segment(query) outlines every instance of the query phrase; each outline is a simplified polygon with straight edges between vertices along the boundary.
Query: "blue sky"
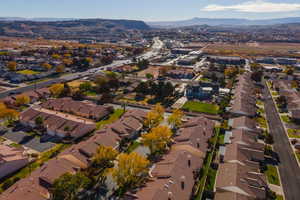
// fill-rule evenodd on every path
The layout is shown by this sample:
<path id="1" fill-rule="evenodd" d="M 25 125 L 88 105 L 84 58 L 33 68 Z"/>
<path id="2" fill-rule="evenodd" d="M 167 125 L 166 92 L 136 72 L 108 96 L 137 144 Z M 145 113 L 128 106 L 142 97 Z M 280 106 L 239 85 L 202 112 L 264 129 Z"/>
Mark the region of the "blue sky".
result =
<path id="1" fill-rule="evenodd" d="M 186 19 L 197 17 L 220 18 L 244 18 L 257 19 L 289 17 L 300 17 L 300 0 L 2 0 L 0 8 L 0 17 L 46 17 L 69 18 L 112 18 L 133 19 L 149 21 L 168 21 Z"/>

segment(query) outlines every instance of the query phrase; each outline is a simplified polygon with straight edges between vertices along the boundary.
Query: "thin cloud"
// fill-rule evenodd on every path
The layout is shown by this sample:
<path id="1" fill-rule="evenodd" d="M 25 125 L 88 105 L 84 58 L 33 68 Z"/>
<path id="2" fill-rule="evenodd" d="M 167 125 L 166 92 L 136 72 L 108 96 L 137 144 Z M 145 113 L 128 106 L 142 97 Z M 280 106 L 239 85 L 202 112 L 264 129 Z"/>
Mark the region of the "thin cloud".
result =
<path id="1" fill-rule="evenodd" d="M 257 0 L 255 1 L 250 1 L 239 4 L 231 5 L 215 5 L 217 4 L 208 5 L 202 9 L 200 10 L 205 11 L 237 11 L 241 12 L 258 13 L 266 13 L 279 12 L 283 12 L 300 11 L 300 4 L 296 3 L 275 3 L 262 0 Z"/>

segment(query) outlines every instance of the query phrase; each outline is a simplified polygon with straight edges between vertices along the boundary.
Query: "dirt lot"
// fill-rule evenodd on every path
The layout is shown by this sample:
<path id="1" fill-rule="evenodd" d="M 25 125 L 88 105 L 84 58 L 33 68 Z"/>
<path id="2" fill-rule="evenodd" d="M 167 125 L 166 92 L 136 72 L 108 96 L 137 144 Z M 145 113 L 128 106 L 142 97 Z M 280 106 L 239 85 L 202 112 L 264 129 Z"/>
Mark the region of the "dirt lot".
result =
<path id="1" fill-rule="evenodd" d="M 298 57 L 300 60 L 300 54 L 299 50 L 300 48 L 300 44 L 298 43 L 251 43 L 235 44 L 231 44 L 220 43 L 216 44 L 211 44 L 205 49 L 205 53 L 212 54 L 220 55 L 237 56 L 250 57 L 267 56 L 288 57 Z"/>
<path id="2" fill-rule="evenodd" d="M 159 70 L 162 68 L 158 66 L 151 66 L 146 69 L 142 71 L 138 72 L 138 76 L 141 77 L 146 77 L 146 74 L 151 74 L 155 77 L 153 78 L 157 78 L 159 75 Z"/>

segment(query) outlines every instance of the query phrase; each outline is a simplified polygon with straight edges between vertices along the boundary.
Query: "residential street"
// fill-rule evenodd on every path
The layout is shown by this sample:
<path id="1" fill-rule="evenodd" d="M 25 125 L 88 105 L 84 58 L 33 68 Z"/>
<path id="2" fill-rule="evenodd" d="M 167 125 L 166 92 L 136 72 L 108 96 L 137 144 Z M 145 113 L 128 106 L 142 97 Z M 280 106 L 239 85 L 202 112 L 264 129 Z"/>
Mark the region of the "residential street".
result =
<path id="1" fill-rule="evenodd" d="M 292 149 L 290 145 L 289 140 L 287 136 L 279 115 L 277 111 L 274 103 L 271 97 L 270 91 L 268 89 L 266 83 L 265 84 L 264 94 L 265 100 L 265 109 L 268 122 L 270 128 L 270 132 L 274 139 L 274 144 L 273 146 L 276 153 L 277 151 L 280 161 L 278 166 L 280 173 L 283 189 L 287 200 L 299 200 L 300 196 L 300 169 L 298 165 Z"/>

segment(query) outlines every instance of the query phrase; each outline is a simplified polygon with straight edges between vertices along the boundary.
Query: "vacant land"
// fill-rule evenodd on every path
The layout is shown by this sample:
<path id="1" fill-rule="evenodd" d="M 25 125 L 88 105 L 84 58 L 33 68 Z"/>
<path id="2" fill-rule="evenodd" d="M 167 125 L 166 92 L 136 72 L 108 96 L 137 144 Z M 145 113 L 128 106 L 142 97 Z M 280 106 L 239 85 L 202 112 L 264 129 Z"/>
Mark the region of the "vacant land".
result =
<path id="1" fill-rule="evenodd" d="M 27 75 L 32 75 L 41 73 L 36 71 L 25 69 L 27 70 L 22 70 L 17 72 L 17 73 Z"/>
<path id="2" fill-rule="evenodd" d="M 251 57 L 262 56 L 295 57 L 299 57 L 300 59 L 300 54 L 290 53 L 294 51 L 299 51 L 299 44 L 295 43 L 255 43 L 255 45 L 245 43 L 235 44 L 215 43 L 217 44 L 212 44 L 208 46 L 205 50 L 205 52 L 209 54 L 213 54 L 229 56 L 236 56 Z"/>
<path id="3" fill-rule="evenodd" d="M 139 72 L 138 71 L 138 76 L 141 77 L 146 77 L 147 74 L 152 74 L 154 78 L 158 78 L 160 69 L 161 69 L 161 67 L 155 66 L 151 66 L 146 69 Z"/>
<path id="4" fill-rule="evenodd" d="M 218 114 L 219 108 L 217 105 L 207 103 L 192 101 L 188 101 L 188 102 L 184 104 L 183 109 L 186 109 L 193 112 L 198 112 L 210 114 Z"/>

